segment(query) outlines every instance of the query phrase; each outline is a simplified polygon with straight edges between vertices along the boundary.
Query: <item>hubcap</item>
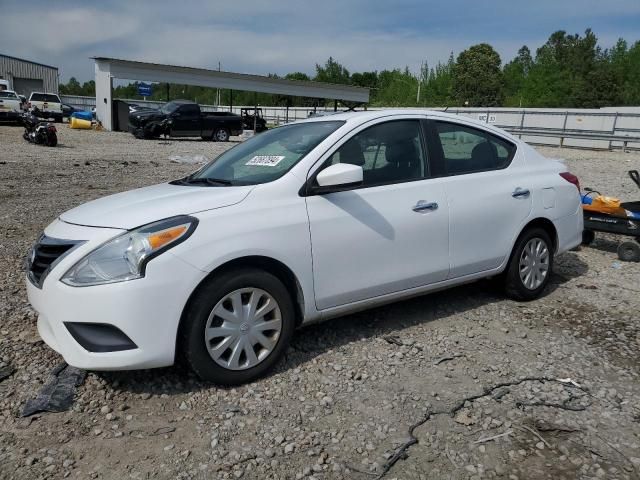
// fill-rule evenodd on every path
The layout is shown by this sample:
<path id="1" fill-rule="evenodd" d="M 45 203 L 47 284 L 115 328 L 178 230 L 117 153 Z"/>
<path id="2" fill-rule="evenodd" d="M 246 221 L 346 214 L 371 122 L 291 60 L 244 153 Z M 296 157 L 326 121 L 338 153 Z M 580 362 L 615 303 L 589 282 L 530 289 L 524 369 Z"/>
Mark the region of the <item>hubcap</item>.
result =
<path id="1" fill-rule="evenodd" d="M 256 288 L 243 288 L 229 293 L 219 301 L 213 309 L 208 318 L 204 334 L 206 347 L 211 357 L 218 365 L 231 370 L 244 370 L 255 366 L 267 358 L 275 347 L 278 341 L 282 327 L 281 311 L 277 302 L 270 294 L 263 290 Z"/>
<path id="2" fill-rule="evenodd" d="M 227 135 L 226 131 L 222 130 L 218 130 L 216 134 L 217 140 L 222 141 L 226 141 L 227 139 Z"/>
<path id="3" fill-rule="evenodd" d="M 534 290 L 540 287 L 547 277 L 549 270 L 549 251 L 546 242 L 539 238 L 532 238 L 526 244 L 522 252 L 519 263 L 519 270 L 520 278 L 524 286 L 530 290 Z"/>

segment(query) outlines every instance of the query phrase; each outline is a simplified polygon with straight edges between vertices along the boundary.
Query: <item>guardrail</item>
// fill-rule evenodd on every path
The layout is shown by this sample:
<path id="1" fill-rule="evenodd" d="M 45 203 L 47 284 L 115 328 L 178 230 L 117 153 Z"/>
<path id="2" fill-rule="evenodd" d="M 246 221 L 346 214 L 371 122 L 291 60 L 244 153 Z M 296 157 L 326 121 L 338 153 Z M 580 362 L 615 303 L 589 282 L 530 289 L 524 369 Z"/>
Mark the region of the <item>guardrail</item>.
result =
<path id="1" fill-rule="evenodd" d="M 446 112 L 472 118 L 502 128 L 532 144 L 591 149 L 607 149 L 640 150 L 640 106 L 633 111 L 621 107 L 620 111 L 612 109 L 552 109 L 470 108 L 447 108 Z M 314 107 L 297 107 L 261 106 L 265 119 L 272 124 L 281 124 L 307 118 Z M 71 96 L 61 96 L 64 102 L 80 108 L 89 109 L 95 105 L 95 97 Z M 230 110 L 228 106 L 201 105 L 202 110 L 206 112 Z M 122 99 L 127 102 L 152 106 L 160 106 L 164 102 Z M 238 114 L 243 106 L 234 106 L 232 111 Z M 317 109 L 318 112 L 333 111 L 331 107 Z M 388 110 L 384 107 L 370 107 L 369 110 Z M 406 108 L 407 113 L 417 108 Z M 441 107 L 432 110 L 443 110 Z"/>
<path id="2" fill-rule="evenodd" d="M 611 133 L 606 133 L 572 130 L 558 130 L 543 128 L 514 128 L 507 126 L 497 126 L 520 138 L 523 136 L 532 137 L 552 137 L 561 139 L 558 146 L 561 148 L 564 147 L 564 140 L 568 138 L 596 141 L 603 141 L 608 142 L 608 150 L 618 147 L 613 143 L 616 142 L 621 144 L 620 148 L 624 151 L 635 150 L 640 150 L 640 146 L 631 146 L 628 144 L 636 144 L 640 145 L 640 136 L 618 135 Z M 528 143 L 545 145 L 546 143 L 527 140 Z"/>

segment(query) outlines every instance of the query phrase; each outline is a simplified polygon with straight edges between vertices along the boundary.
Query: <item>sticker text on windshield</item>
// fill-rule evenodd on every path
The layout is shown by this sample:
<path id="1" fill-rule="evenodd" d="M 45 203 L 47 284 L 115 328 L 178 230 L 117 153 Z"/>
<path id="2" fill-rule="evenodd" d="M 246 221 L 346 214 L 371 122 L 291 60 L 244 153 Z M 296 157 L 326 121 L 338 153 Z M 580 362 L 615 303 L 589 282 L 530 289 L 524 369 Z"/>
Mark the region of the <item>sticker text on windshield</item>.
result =
<path id="1" fill-rule="evenodd" d="M 271 155 L 258 155 L 250 159 L 245 165 L 262 166 L 266 166 L 273 167 L 277 165 L 285 158 L 285 156 Z"/>

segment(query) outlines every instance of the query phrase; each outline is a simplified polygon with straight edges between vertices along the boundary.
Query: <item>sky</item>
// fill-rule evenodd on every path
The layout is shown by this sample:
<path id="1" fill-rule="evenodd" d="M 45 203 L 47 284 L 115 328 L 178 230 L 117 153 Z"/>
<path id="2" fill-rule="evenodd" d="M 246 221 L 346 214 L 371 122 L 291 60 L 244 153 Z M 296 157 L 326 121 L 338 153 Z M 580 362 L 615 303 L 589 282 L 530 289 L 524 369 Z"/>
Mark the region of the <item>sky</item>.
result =
<path id="1" fill-rule="evenodd" d="M 1 0 L 0 5 L 0 53 L 58 66 L 62 82 L 74 76 L 82 82 L 94 78 L 93 55 L 176 65 L 217 69 L 219 61 L 223 70 L 259 74 L 300 71 L 313 75 L 316 63 L 324 63 L 330 55 L 352 72 L 408 67 L 417 73 L 423 60 L 432 66 L 474 44 L 486 42 L 494 46 L 506 64 L 522 45 L 528 45 L 533 52 L 556 30 L 582 34 L 589 26 L 595 32 L 602 47 L 611 47 L 620 36 L 631 43 L 640 40 L 640 0 L 439 0 L 295 0 L 127 1 L 103 0 L 99 1 Z"/>

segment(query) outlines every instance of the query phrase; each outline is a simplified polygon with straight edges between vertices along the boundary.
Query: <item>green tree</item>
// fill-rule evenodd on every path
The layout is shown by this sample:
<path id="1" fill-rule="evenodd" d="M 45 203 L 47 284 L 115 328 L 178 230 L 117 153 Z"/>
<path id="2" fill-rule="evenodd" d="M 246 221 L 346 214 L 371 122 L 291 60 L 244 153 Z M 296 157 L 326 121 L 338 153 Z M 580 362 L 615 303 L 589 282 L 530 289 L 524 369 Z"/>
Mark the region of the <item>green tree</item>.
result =
<path id="1" fill-rule="evenodd" d="M 309 76 L 305 73 L 301 72 L 294 72 L 286 74 L 284 78 L 288 80 L 309 81 L 311 80 Z"/>
<path id="2" fill-rule="evenodd" d="M 82 92 L 82 87 L 78 81 L 75 77 L 71 77 L 67 83 L 59 85 L 59 92 L 64 95 L 82 95 L 81 90 Z"/>
<path id="3" fill-rule="evenodd" d="M 506 106 L 522 106 L 522 90 L 533 64 L 533 60 L 529 48 L 525 45 L 519 49 L 517 56 L 510 62 L 505 65 L 503 70 L 504 78 L 504 92 L 505 100 L 504 102 Z"/>
<path id="4" fill-rule="evenodd" d="M 315 81 L 338 84 L 350 84 L 350 75 L 348 70 L 342 65 L 334 60 L 333 57 L 330 57 L 323 66 L 316 64 L 316 74 L 314 78 Z"/>
<path id="5" fill-rule="evenodd" d="M 454 103 L 452 95 L 453 78 L 455 63 L 453 52 L 446 63 L 438 62 L 435 68 L 430 69 L 426 78 L 426 84 L 422 94 L 422 105 L 427 106 L 446 107 Z"/>
<path id="6" fill-rule="evenodd" d="M 453 87 L 453 95 L 458 104 L 473 106 L 498 106 L 502 104 L 503 92 L 503 76 L 501 68 L 501 60 L 499 55 L 490 44 L 482 43 L 471 47 L 459 54 L 454 70 Z"/>

